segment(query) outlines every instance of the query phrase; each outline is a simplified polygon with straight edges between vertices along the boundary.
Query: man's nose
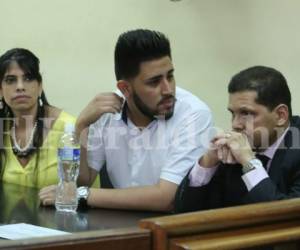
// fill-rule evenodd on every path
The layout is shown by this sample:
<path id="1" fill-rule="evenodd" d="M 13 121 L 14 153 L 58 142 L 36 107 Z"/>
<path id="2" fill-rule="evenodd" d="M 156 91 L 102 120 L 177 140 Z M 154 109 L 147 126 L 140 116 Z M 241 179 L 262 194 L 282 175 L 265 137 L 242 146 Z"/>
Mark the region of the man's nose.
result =
<path id="1" fill-rule="evenodd" d="M 243 131 L 244 127 L 244 122 L 237 116 L 235 116 L 232 120 L 232 129 L 237 132 L 239 132 Z"/>
<path id="2" fill-rule="evenodd" d="M 171 84 L 168 80 L 169 79 L 165 78 L 162 80 L 161 88 L 162 90 L 162 94 L 170 94 L 172 93 L 172 89 Z"/>

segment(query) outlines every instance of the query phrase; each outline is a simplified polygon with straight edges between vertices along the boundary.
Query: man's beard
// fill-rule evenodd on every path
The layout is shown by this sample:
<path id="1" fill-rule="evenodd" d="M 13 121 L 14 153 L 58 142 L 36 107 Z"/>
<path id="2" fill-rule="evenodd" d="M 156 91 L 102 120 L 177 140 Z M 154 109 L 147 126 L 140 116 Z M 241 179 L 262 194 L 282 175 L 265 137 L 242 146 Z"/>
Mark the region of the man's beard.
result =
<path id="1" fill-rule="evenodd" d="M 136 106 L 142 114 L 149 118 L 151 120 L 157 119 L 158 117 L 162 117 L 166 120 L 170 119 L 173 116 L 175 103 L 176 100 L 174 96 L 173 95 L 169 95 L 163 98 L 161 101 L 163 101 L 166 99 L 172 98 L 175 99 L 173 106 L 170 112 L 163 114 L 158 114 L 158 111 L 154 111 L 149 108 L 136 93 L 137 92 L 133 91 L 133 100 Z"/>

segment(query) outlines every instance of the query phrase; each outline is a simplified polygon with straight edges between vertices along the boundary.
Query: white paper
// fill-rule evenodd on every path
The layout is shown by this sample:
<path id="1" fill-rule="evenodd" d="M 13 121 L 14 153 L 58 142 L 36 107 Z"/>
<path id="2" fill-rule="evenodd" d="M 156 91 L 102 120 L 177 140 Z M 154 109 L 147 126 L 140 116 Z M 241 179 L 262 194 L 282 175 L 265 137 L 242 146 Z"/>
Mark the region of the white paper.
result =
<path id="1" fill-rule="evenodd" d="M 58 230 L 51 229 L 43 227 L 33 225 L 24 223 L 19 223 L 17 224 L 12 224 L 4 225 L 0 226 L 0 237 L 2 238 L 14 240 L 29 238 L 40 237 L 53 236 L 70 234 L 70 233 Z"/>

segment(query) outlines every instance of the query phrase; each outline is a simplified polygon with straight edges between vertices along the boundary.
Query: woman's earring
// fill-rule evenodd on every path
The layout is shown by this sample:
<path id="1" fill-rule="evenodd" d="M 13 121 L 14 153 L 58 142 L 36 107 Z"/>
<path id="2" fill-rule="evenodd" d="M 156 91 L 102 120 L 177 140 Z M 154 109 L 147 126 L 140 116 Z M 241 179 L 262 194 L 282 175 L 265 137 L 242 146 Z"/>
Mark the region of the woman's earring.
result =
<path id="1" fill-rule="evenodd" d="M 3 109 L 3 105 L 2 96 L 0 99 L 0 109 Z"/>
<path id="2" fill-rule="evenodd" d="M 40 107 L 41 107 L 43 106 L 43 102 L 40 95 L 38 98 L 38 99 Z"/>

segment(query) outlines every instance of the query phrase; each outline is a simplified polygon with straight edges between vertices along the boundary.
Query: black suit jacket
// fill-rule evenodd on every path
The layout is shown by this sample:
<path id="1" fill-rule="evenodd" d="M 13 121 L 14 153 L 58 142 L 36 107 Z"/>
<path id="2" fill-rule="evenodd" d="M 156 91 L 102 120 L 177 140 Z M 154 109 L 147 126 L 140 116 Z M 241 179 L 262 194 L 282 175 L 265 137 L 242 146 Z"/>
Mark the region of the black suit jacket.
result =
<path id="1" fill-rule="evenodd" d="M 282 143 L 277 150 L 272 161 L 268 174 L 269 178 L 264 179 L 259 183 L 249 192 L 246 187 L 241 177 L 243 175 L 241 165 L 231 165 L 221 164 L 212 179 L 207 185 L 200 187 L 190 187 L 188 175 L 184 179 L 178 188 L 175 200 L 175 212 L 184 212 L 225 207 L 253 203 L 267 201 L 277 200 L 300 197 L 300 117 L 292 117 L 289 131 L 286 134 Z"/>

